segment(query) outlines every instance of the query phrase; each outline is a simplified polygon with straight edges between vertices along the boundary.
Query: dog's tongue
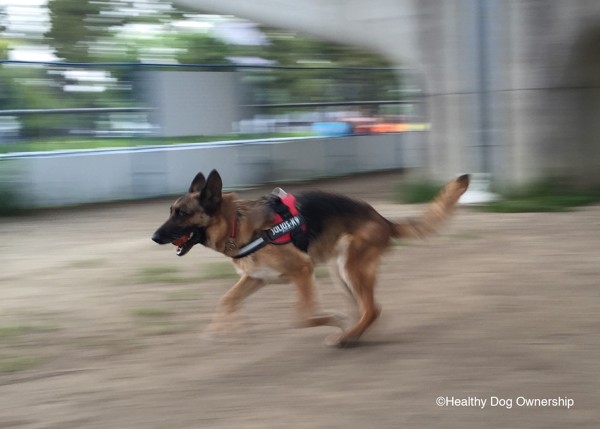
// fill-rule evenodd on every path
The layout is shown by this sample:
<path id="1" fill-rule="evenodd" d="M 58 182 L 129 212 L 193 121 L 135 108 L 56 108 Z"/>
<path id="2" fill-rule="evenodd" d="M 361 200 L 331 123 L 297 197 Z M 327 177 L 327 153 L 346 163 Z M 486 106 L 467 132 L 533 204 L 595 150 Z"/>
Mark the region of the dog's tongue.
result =
<path id="1" fill-rule="evenodd" d="M 178 247 L 182 247 L 188 240 L 188 236 L 184 235 L 185 236 L 182 236 L 176 240 L 172 242 L 172 244 Z"/>

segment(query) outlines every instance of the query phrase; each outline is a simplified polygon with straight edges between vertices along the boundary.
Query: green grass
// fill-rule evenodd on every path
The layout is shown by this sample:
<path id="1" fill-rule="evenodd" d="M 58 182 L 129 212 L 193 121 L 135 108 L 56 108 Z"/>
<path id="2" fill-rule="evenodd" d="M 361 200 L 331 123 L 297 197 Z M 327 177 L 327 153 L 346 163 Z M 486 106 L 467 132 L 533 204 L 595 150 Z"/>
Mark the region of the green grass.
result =
<path id="1" fill-rule="evenodd" d="M 25 207 L 22 202 L 18 197 L 18 194 L 10 189 L 6 185 L 0 184 L 0 217 L 5 217 L 20 216 L 29 212 Z"/>
<path id="2" fill-rule="evenodd" d="M 138 327 L 143 335 L 152 336 L 173 335 L 184 331 L 188 328 L 182 323 L 177 323 L 172 320 L 173 312 L 164 308 L 152 307 L 146 307 L 144 308 L 139 308 L 132 311 L 132 315 L 136 317 Z"/>
<path id="3" fill-rule="evenodd" d="M 5 339 L 11 338 L 23 335 L 28 334 L 34 331 L 33 327 L 25 325 L 10 325 L 6 326 L 0 326 L 0 340 Z"/>
<path id="4" fill-rule="evenodd" d="M 41 359 L 39 358 L 27 356 L 23 356 L 19 357 L 6 357 L 0 358 L 0 373 L 11 373 L 15 372 L 22 371 L 33 368 L 41 363 Z"/>
<path id="5" fill-rule="evenodd" d="M 290 132 L 279 132 L 277 133 L 251 133 L 229 134 L 214 136 L 157 137 L 115 138 L 107 138 L 69 137 L 32 139 L 26 142 L 18 142 L 0 145 L 0 153 L 46 151 L 69 150 L 96 149 L 105 149 L 127 147 L 132 147 L 181 144 L 192 143 L 205 143 L 234 140 L 244 140 L 273 138 L 304 137 L 313 135 L 312 133 Z"/>
<path id="6" fill-rule="evenodd" d="M 414 204 L 430 202 L 435 197 L 442 187 L 442 184 L 431 181 L 419 180 L 421 181 L 412 181 L 399 184 L 396 188 L 394 194 L 394 201 L 401 203 Z"/>
<path id="7" fill-rule="evenodd" d="M 406 241 L 403 239 L 399 239 L 401 240 L 394 240 L 391 242 L 393 247 L 410 247 L 418 245 L 414 242 L 410 241 Z"/>
<path id="8" fill-rule="evenodd" d="M 238 278 L 239 276 L 230 262 L 216 262 L 208 264 L 201 266 L 201 274 L 200 276 L 202 280 L 217 279 L 223 279 Z"/>
<path id="9" fill-rule="evenodd" d="M 162 319 L 170 316 L 173 313 L 170 311 L 162 308 L 152 307 L 144 307 L 146 308 L 141 308 L 133 310 L 132 314 L 137 317 L 147 319 Z"/>
<path id="10" fill-rule="evenodd" d="M 28 325 L 24 325 L 17 324 L 13 325 L 8 325 L 0 326 L 0 341 L 6 341 L 10 339 L 32 334 L 41 333 L 46 333 L 58 331 L 60 328 L 57 326 L 49 324 L 45 326 L 37 325 L 38 326 Z"/>
<path id="11" fill-rule="evenodd" d="M 329 270 L 327 267 L 323 266 L 317 266 L 314 271 L 314 275 L 316 279 L 328 279 L 330 276 Z"/>
<path id="12" fill-rule="evenodd" d="M 581 206 L 587 205 L 600 202 L 600 189 L 587 189 L 579 188 L 574 186 L 564 179 L 550 178 L 536 183 L 507 190 L 501 194 L 500 200 L 483 205 L 481 209 L 488 212 L 509 213 L 538 212 L 560 212 L 569 211 Z"/>
<path id="13" fill-rule="evenodd" d="M 561 212 L 570 211 L 577 207 L 592 204 L 600 201 L 600 197 L 589 195 L 576 195 L 572 196 L 551 196 L 524 198 L 512 198 L 504 199 L 494 202 L 482 206 L 482 210 L 490 212 L 505 213 L 543 212 Z"/>
<path id="14" fill-rule="evenodd" d="M 511 213 L 534 212 L 560 212 L 572 210 L 577 207 L 600 202 L 600 188 L 592 189 L 584 189 L 573 186 L 568 180 L 559 178 L 548 178 L 535 183 L 502 191 L 500 200 L 481 205 L 481 209 L 488 212 Z M 397 186 L 394 198 L 395 202 L 410 203 L 425 203 L 431 201 L 442 188 L 441 184 L 429 181 L 411 181 Z"/>
<path id="15" fill-rule="evenodd" d="M 178 268 L 170 266 L 161 266 L 145 267 L 138 270 L 135 277 L 137 283 L 188 283 L 197 282 L 205 280 L 222 279 L 231 279 L 239 277 L 231 263 L 227 262 L 215 262 L 202 265 L 199 269 L 199 274 L 195 275 L 186 275 L 180 272 Z"/>
<path id="16" fill-rule="evenodd" d="M 179 283 L 189 281 L 189 279 L 181 274 L 177 268 L 169 266 L 155 266 L 151 267 L 145 267 L 140 269 L 136 275 L 137 279 L 140 283 Z"/>
<path id="17" fill-rule="evenodd" d="M 181 324 L 167 322 L 162 324 L 153 324 L 149 326 L 146 326 L 143 333 L 148 336 L 156 336 L 171 335 L 183 332 L 187 330 L 187 327 Z"/>
<path id="18" fill-rule="evenodd" d="M 42 361 L 41 357 L 26 356 L 17 355 L 24 344 L 29 345 L 29 339 L 27 335 L 50 332 L 56 329 L 50 326 L 37 326 L 21 324 L 11 324 L 0 326 L 0 344 L 2 344 L 0 359 L 0 373 L 12 373 L 27 370 L 38 366 Z M 24 343 L 24 339 L 28 342 Z"/>

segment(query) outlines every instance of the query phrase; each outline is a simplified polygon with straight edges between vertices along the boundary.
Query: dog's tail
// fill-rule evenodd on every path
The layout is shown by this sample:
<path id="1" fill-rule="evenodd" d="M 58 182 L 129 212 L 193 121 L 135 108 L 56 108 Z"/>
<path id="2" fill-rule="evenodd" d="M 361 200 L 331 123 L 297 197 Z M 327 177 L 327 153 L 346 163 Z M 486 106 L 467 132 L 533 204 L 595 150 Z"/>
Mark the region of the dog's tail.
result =
<path id="1" fill-rule="evenodd" d="M 470 179 L 469 175 L 462 175 L 450 182 L 444 187 L 427 207 L 424 214 L 419 219 L 409 219 L 397 221 L 392 221 L 392 236 L 395 238 L 422 238 L 434 233 L 444 220 L 448 218 L 461 195 L 468 189 Z"/>

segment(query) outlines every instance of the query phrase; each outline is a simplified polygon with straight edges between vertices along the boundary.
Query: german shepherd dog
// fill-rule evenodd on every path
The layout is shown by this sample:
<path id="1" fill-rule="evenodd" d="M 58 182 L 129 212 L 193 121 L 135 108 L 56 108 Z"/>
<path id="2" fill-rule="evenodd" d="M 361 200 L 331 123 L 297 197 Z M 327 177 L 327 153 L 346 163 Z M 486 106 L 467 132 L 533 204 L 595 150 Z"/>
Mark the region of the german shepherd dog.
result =
<path id="1" fill-rule="evenodd" d="M 177 246 L 177 255 L 184 256 L 195 244 L 201 244 L 231 258 L 242 278 L 221 298 L 216 314 L 208 330 L 213 333 L 223 331 L 234 316 L 241 302 L 264 285 L 275 280 L 289 282 L 296 286 L 299 299 L 298 309 L 302 327 L 329 325 L 342 328 L 342 333 L 329 338 L 329 344 L 344 346 L 353 344 L 378 317 L 381 311 L 374 298 L 374 291 L 380 259 L 390 245 L 391 239 L 423 237 L 432 233 L 451 212 L 456 202 L 469 186 L 469 175 L 463 175 L 448 183 L 428 206 L 420 219 L 392 221 L 385 218 L 367 203 L 342 195 L 317 191 L 296 194 L 296 206 L 305 224 L 305 232 L 308 243 L 304 252 L 292 243 L 281 245 L 267 245 L 244 257 L 236 258 L 238 250 L 255 238 L 257 234 L 273 226 L 274 213 L 266 198 L 254 201 L 238 199 L 235 193 L 222 193 L 222 179 L 217 171 L 213 170 L 206 179 L 202 173 L 196 174 L 186 194 L 176 200 L 170 208 L 170 217 L 154 234 L 152 239 L 159 244 L 171 243 Z M 345 317 L 339 314 L 320 314 L 316 312 L 313 278 L 315 265 L 335 258 L 339 278 L 358 306 L 359 318 L 354 324 L 347 327 Z"/>

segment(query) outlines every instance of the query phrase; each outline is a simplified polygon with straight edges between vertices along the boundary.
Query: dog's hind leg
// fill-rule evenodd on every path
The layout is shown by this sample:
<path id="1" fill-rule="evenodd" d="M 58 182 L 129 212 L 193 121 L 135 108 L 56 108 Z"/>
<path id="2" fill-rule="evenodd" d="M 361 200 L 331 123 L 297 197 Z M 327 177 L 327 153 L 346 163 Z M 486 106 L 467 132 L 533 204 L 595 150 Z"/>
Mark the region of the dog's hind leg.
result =
<path id="1" fill-rule="evenodd" d="M 348 298 L 350 303 L 355 306 L 357 305 L 356 298 L 353 291 L 347 282 L 347 279 L 344 279 L 344 274 L 345 270 L 343 267 L 343 260 L 340 256 L 336 262 L 328 264 L 329 275 L 332 280 L 344 294 Z"/>
<path id="2" fill-rule="evenodd" d="M 356 342 L 364 332 L 380 316 L 380 307 L 375 303 L 374 292 L 378 267 L 383 249 L 380 247 L 356 237 L 348 245 L 345 263 L 341 272 L 342 278 L 345 279 L 351 288 L 358 303 L 360 316 L 357 322 L 352 328 L 345 332 L 340 336 L 329 342 L 336 345 L 345 346 Z"/>

